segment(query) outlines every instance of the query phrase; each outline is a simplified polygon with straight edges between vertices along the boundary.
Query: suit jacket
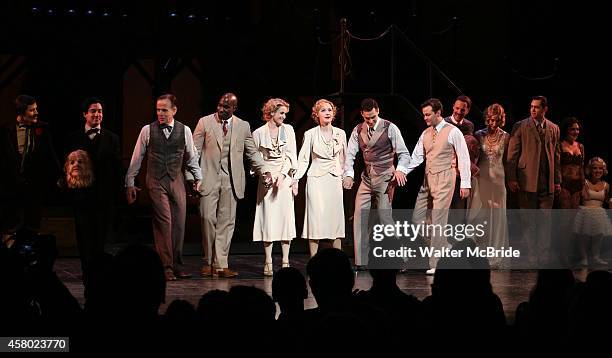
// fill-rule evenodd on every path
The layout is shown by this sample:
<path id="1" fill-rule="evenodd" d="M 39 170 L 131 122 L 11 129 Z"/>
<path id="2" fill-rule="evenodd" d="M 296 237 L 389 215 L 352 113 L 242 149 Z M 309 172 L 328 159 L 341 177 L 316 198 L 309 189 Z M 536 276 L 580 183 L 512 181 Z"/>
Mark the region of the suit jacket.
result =
<path id="1" fill-rule="evenodd" d="M 115 133 L 106 129 L 102 128 L 97 136 L 92 141 L 85 132 L 83 128 L 82 128 L 67 135 L 64 160 L 69 153 L 75 150 L 80 149 L 87 151 L 93 163 L 96 185 L 99 189 L 99 198 L 104 199 L 111 199 L 123 193 L 123 181 L 124 175 L 122 165 L 121 148 L 119 138 Z"/>
<path id="2" fill-rule="evenodd" d="M 516 123 L 513 127 L 508 149 L 507 160 L 507 177 L 509 181 L 518 181 L 522 191 L 531 192 L 537 192 L 539 165 L 541 147 L 540 136 L 536 127 L 533 119 L 529 117 Z M 545 118 L 545 147 L 549 170 L 549 193 L 554 193 L 554 184 L 561 184 L 560 152 L 560 131 L 558 126 Z"/>
<path id="3" fill-rule="evenodd" d="M 332 148 L 327 148 L 321 137 L 319 125 L 305 132 L 302 145 L 298 157 L 298 169 L 295 178 L 301 179 L 308 168 L 307 176 L 319 177 L 329 173 L 334 176 L 341 177 L 343 173 L 344 163 L 346 155 L 347 146 L 346 133 L 341 129 L 336 127 L 332 127 Z"/>
<path id="4" fill-rule="evenodd" d="M 18 196 L 21 189 L 26 185 L 33 190 L 37 190 L 42 193 L 53 187 L 60 175 L 60 168 L 52 142 L 47 123 L 39 121 L 33 125 L 34 131 L 33 138 L 34 144 L 33 150 L 25 158 L 18 152 L 17 130 L 15 124 L 0 128 L 0 180 L 0 197 L 13 197 Z"/>
<path id="5" fill-rule="evenodd" d="M 241 200 L 244 196 L 245 182 L 244 155 L 248 158 L 254 171 L 258 174 L 267 172 L 265 164 L 254 143 L 249 123 L 235 116 L 231 119 L 230 138 L 229 168 L 231 180 L 235 195 Z M 203 195 L 209 195 L 214 187 L 211 183 L 218 181 L 221 168 L 221 154 L 224 138 L 216 113 L 200 118 L 193 134 L 194 144 L 199 156 L 199 163 L 202 170 Z M 187 179 L 190 180 L 194 177 L 189 173 L 185 173 Z"/>

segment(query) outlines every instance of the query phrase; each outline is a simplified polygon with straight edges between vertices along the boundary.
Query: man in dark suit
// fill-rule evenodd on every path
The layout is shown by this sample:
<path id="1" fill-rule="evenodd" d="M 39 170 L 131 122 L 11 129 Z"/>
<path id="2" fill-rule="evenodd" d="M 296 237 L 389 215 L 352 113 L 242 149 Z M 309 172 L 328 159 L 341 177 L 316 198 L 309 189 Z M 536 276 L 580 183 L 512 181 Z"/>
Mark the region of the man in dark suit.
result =
<path id="1" fill-rule="evenodd" d="M 84 120 L 84 125 L 79 129 L 69 134 L 66 140 L 66 155 L 78 149 L 84 150 L 88 153 L 93 165 L 94 179 L 94 194 L 92 198 L 97 209 L 95 212 L 85 212 L 79 211 L 75 212 L 76 236 L 80 254 L 83 271 L 85 271 L 92 258 L 102 254 L 109 235 L 112 231 L 113 221 L 113 208 L 116 200 L 123 192 L 123 173 L 121 159 L 121 150 L 119 138 L 115 133 L 101 127 L 103 116 L 103 102 L 96 97 L 86 98 L 82 105 L 82 113 Z"/>
<path id="2" fill-rule="evenodd" d="M 456 98 L 452 108 L 453 110 L 453 114 L 443 119 L 447 122 L 454 125 L 461 131 L 464 136 L 474 134 L 474 124 L 466 118 L 472 106 L 472 100 L 467 95 L 461 95 Z M 467 208 L 467 199 L 462 199 L 460 193 L 460 177 L 458 172 L 451 205 L 451 209 L 459 209 L 463 211 L 455 213 L 451 212 L 450 222 L 463 222 L 465 217 L 465 211 Z"/>
<path id="3" fill-rule="evenodd" d="M 42 215 L 42 206 L 47 193 L 53 188 L 60 174 L 60 167 L 52 143 L 47 123 L 38 120 L 38 107 L 35 98 L 27 95 L 19 95 L 15 100 L 17 116 L 16 122 L 0 129 L 0 203 L 0 228 L 3 234 L 10 234 L 21 229 L 36 231 L 40 230 Z"/>
<path id="4" fill-rule="evenodd" d="M 522 232 L 523 243 L 527 245 L 527 254 L 530 268 L 538 268 L 549 264 L 551 243 L 550 230 L 550 210 L 553 204 L 554 194 L 558 194 L 561 189 L 560 152 L 560 131 L 558 126 L 544 117 L 548 108 L 546 96 L 537 96 L 532 98 L 530 108 L 530 117 L 520 121 L 514 125 L 509 143 L 506 172 L 509 189 L 513 192 L 518 192 L 519 208 L 532 210 L 521 210 Z M 539 212 L 533 209 L 546 209 Z"/>

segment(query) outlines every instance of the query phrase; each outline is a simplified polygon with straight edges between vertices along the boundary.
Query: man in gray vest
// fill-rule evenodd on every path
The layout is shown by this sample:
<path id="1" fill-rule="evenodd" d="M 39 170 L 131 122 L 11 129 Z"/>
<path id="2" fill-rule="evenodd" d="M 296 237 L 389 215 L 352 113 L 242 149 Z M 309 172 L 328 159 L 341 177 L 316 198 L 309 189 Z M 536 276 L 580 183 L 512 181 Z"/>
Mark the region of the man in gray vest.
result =
<path id="1" fill-rule="evenodd" d="M 419 191 L 416 201 L 413 217 L 413 224 L 422 224 L 426 223 L 427 210 L 431 208 L 431 224 L 435 228 L 445 228 L 448 220 L 448 210 L 451 205 L 456 177 L 456 170 L 458 166 L 460 177 L 460 196 L 462 200 L 469 196 L 471 185 L 470 158 L 466 142 L 462 133 L 457 127 L 448 124 L 441 116 L 442 108 L 441 102 L 434 97 L 422 103 L 421 107 L 424 118 L 428 126 L 423 132 L 418 141 L 407 169 L 408 173 L 417 167 L 426 159 L 426 164 L 424 182 Z M 446 248 L 448 244 L 447 240 L 438 229 L 433 229 L 434 234 L 430 238 L 430 247 L 436 250 Z M 428 275 L 433 275 L 439 258 L 432 255 L 428 258 L 430 269 L 426 271 Z M 439 231 L 440 235 L 434 233 Z"/>
<path id="2" fill-rule="evenodd" d="M 153 209 L 153 231 L 155 248 L 164 266 L 167 281 L 173 281 L 178 278 L 188 278 L 191 276 L 182 270 L 182 253 L 185 229 L 186 209 L 186 196 L 182 166 L 185 161 L 187 169 L 195 179 L 193 183 L 194 190 L 199 191 L 202 177 L 200 168 L 198 164 L 198 156 L 194 146 L 190 128 L 175 120 L 173 116 L 177 113 L 176 97 L 170 93 L 158 97 L 156 104 L 157 121 L 143 127 L 137 140 L 126 177 L 126 193 L 128 204 L 134 203 L 140 189 L 134 186 L 134 181 L 140 169 L 143 158 L 147 154 L 147 164 L 146 183 Z"/>
<path id="3" fill-rule="evenodd" d="M 202 196 L 200 200 L 200 210 L 203 241 L 203 266 L 200 273 L 202 277 L 217 276 L 228 278 L 238 276 L 237 272 L 229 269 L 228 258 L 231 241 L 234 232 L 237 200 L 244 198 L 245 182 L 244 153 L 248 158 L 256 174 L 265 173 L 266 183 L 271 183 L 271 175 L 264 169 L 265 163 L 254 144 L 249 123 L 234 115 L 237 105 L 237 97 L 232 93 L 226 93 L 220 99 L 217 106 L 217 112 L 204 117 L 199 120 L 193 135 L 193 140 L 200 159 L 205 184 L 202 189 Z"/>
<path id="4" fill-rule="evenodd" d="M 405 144 L 399 128 L 394 124 L 379 117 L 379 105 L 374 99 L 366 98 L 361 103 L 361 115 L 364 121 L 355 127 L 350 136 L 345 160 L 343 184 L 344 189 L 351 189 L 354 182 L 354 172 L 353 165 L 356 156 L 360 149 L 363 154 L 365 165 L 361 178 L 361 182 L 356 195 L 353 222 L 355 258 L 356 270 L 364 270 L 368 264 L 369 244 L 369 237 L 362 237 L 362 211 L 372 208 L 374 202 L 374 208 L 389 211 L 392 207 L 393 196 L 395 186 L 403 186 L 406 182 L 407 167 L 410 162 L 410 154 Z M 394 161 L 396 153 L 398 158 L 398 166 L 394 167 Z M 389 212 L 380 213 L 390 219 Z"/>

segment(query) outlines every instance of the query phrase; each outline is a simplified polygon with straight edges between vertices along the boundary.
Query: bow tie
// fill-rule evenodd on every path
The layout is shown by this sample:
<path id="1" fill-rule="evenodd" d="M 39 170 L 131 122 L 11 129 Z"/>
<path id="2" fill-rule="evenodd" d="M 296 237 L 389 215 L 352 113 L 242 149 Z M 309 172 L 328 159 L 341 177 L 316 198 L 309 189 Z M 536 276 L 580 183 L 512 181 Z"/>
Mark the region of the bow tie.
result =
<path id="1" fill-rule="evenodd" d="M 169 130 L 167 131 L 172 131 L 172 127 L 171 125 L 163 124 L 165 125 L 160 125 L 160 127 L 162 130 L 167 129 Z"/>
<path id="2" fill-rule="evenodd" d="M 98 134 L 100 130 L 100 128 L 92 128 L 86 131 L 87 136 L 88 135 L 94 134 Z"/>
<path id="3" fill-rule="evenodd" d="M 21 123 L 17 125 L 19 126 L 17 127 L 22 128 L 30 128 L 33 126 L 31 125 Z"/>

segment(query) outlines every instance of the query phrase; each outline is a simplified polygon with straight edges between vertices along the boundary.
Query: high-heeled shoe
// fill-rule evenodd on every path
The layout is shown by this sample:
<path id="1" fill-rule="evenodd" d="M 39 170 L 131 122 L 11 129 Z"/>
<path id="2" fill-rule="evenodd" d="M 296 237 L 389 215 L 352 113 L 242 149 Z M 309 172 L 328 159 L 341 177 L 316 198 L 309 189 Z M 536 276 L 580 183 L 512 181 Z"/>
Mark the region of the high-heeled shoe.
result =
<path id="1" fill-rule="evenodd" d="M 283 261 L 282 264 L 282 268 L 290 267 L 290 265 L 288 261 Z"/>
<path id="2" fill-rule="evenodd" d="M 271 262 L 269 263 L 266 262 L 264 265 L 263 275 L 266 276 L 273 276 L 273 265 Z"/>

